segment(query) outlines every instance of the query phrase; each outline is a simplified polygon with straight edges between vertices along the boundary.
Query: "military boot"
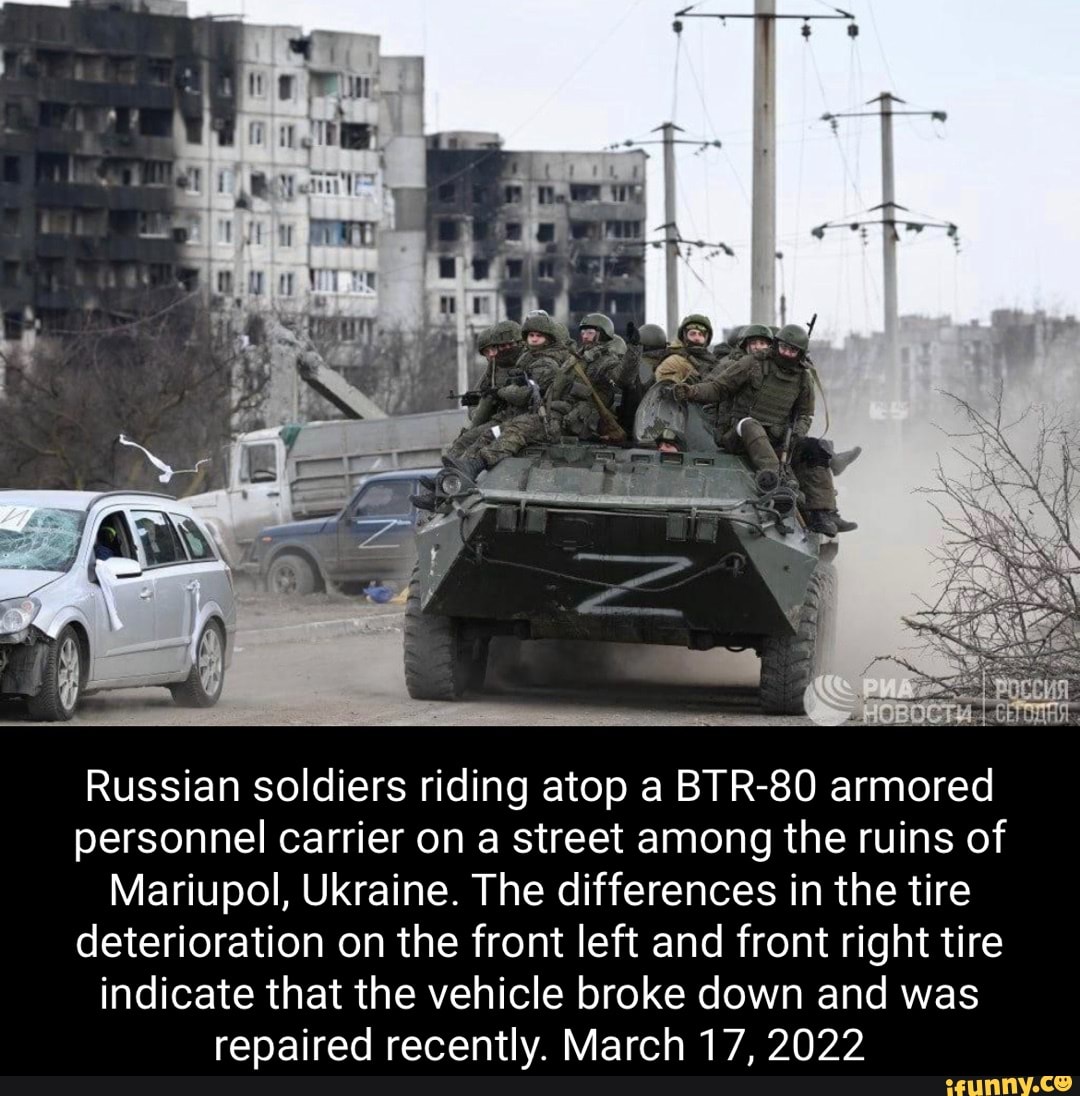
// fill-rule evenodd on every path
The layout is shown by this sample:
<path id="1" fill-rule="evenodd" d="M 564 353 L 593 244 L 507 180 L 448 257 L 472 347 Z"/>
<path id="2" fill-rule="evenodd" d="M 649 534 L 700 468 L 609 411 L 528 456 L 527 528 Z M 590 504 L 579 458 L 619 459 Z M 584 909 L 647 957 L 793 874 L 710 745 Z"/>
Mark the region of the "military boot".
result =
<path id="1" fill-rule="evenodd" d="M 480 457 L 467 457 L 455 458 L 447 455 L 442 457 L 442 462 L 446 468 L 456 471 L 463 475 L 468 479 L 474 482 L 481 472 L 485 471 L 487 466 Z"/>
<path id="2" fill-rule="evenodd" d="M 852 463 L 858 458 L 862 451 L 860 445 L 834 455 L 830 461 L 829 466 L 834 476 L 838 476 Z"/>
<path id="3" fill-rule="evenodd" d="M 833 537 L 837 535 L 838 529 L 833 520 L 833 511 L 820 510 L 811 510 L 806 513 L 808 531 L 819 533 L 826 536 Z"/>
<path id="4" fill-rule="evenodd" d="M 848 521 L 842 518 L 838 511 L 831 511 L 830 518 L 833 524 L 836 528 L 838 532 L 847 532 L 852 531 L 858 528 L 858 524 L 854 522 Z"/>

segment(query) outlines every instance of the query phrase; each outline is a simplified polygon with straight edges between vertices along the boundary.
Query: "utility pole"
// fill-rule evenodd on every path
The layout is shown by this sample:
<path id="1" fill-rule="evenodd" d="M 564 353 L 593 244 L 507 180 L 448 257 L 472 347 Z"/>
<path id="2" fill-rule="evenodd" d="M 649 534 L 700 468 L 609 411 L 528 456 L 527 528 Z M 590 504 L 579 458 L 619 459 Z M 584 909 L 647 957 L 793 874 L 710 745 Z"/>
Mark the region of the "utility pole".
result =
<path id="1" fill-rule="evenodd" d="M 463 393 L 469 390 L 469 351 L 467 345 L 466 317 L 465 266 L 466 261 L 464 253 L 456 257 L 457 269 L 457 278 L 455 304 L 457 348 L 457 392 Z"/>
<path id="2" fill-rule="evenodd" d="M 880 104 L 877 111 L 822 115 L 822 120 L 829 122 L 835 130 L 839 118 L 880 116 L 881 133 L 882 203 L 867 212 L 880 212 L 880 221 L 830 222 L 812 229 L 812 235 L 822 240 L 825 230 L 842 227 L 859 230 L 869 224 L 881 223 L 883 234 L 883 269 L 885 364 L 894 407 L 891 412 L 899 422 L 902 412 L 899 406 L 904 403 L 899 356 L 898 280 L 897 248 L 899 238 L 898 226 L 903 224 L 906 230 L 920 233 L 928 227 L 945 229 L 959 250 L 958 226 L 951 222 L 930 222 L 899 219 L 898 214 L 908 212 L 907 208 L 897 203 L 895 193 L 895 167 L 893 133 L 893 118 L 898 115 L 930 117 L 936 121 L 945 122 L 948 115 L 943 111 L 895 111 L 893 104 L 907 105 L 904 101 L 887 90 L 865 105 Z"/>
<path id="3" fill-rule="evenodd" d="M 899 356 L 897 252 L 898 235 L 896 231 L 895 170 L 893 144 L 893 102 L 903 102 L 888 92 L 884 92 L 872 102 L 880 102 L 882 166 L 883 278 L 885 342 L 888 374 L 893 378 L 893 399 L 897 404 L 903 401 L 901 384 Z"/>
<path id="4" fill-rule="evenodd" d="M 776 79 L 775 0 L 755 0 L 753 103 L 753 153 L 751 255 L 751 322 L 772 325 L 775 321 L 776 185 Z"/>
<path id="5" fill-rule="evenodd" d="M 665 249 L 666 316 L 669 339 L 675 337 L 680 319 L 678 303 L 678 268 L 679 246 L 681 242 L 694 243 L 694 241 L 683 241 L 677 226 L 676 197 L 675 144 L 694 145 L 698 152 L 722 147 L 720 140 L 700 141 L 675 138 L 675 132 L 685 132 L 673 122 L 666 122 L 654 128 L 651 132 L 662 132 L 662 141 L 645 141 L 629 139 L 607 146 L 607 149 L 632 148 L 658 144 L 663 144 L 665 192 L 664 197 L 666 223 L 659 228 L 665 233 L 663 242 Z M 702 247 L 711 246 L 716 247 L 731 255 L 735 253 L 725 244 L 707 244 L 698 240 L 696 245 Z"/>
<path id="6" fill-rule="evenodd" d="M 679 324 L 677 269 L 678 247 L 676 240 L 676 177 L 675 172 L 674 131 L 682 129 L 671 122 L 667 122 L 658 127 L 663 133 L 664 174 L 665 186 L 665 220 L 669 229 L 665 246 L 665 272 L 667 325 L 669 338 L 674 338 Z"/>
<path id="7" fill-rule="evenodd" d="M 754 19 L 754 77 L 752 215 L 751 236 L 751 322 L 771 325 L 775 322 L 776 306 L 775 279 L 776 219 L 776 20 L 799 19 L 802 23 L 801 35 L 808 40 L 811 34 L 810 21 L 819 19 L 846 20 L 848 35 L 853 38 L 859 34 L 852 13 L 834 7 L 834 14 L 793 15 L 776 13 L 776 0 L 754 0 L 754 13 L 697 13 L 688 8 L 675 13 L 676 19 L 687 18 L 747 19 Z"/>

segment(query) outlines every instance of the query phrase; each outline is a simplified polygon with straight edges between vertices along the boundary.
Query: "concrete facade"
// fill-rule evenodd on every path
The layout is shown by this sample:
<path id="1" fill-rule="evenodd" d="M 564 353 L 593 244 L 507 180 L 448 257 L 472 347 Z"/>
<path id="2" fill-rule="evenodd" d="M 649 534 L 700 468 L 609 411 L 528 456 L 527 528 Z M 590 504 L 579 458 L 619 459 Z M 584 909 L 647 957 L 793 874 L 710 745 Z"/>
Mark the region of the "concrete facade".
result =
<path id="1" fill-rule="evenodd" d="M 428 136 L 428 254 L 425 280 L 429 318 L 434 324 L 455 325 L 458 309 L 464 309 L 467 328 L 474 330 L 505 318 L 520 320 L 530 309 L 541 308 L 572 327 L 589 311 L 609 314 L 620 331 L 629 319 L 642 323 L 645 313 L 644 255 L 646 227 L 645 152 L 559 152 L 506 150 L 498 134 L 461 130 Z"/>
<path id="2" fill-rule="evenodd" d="M 76 309 L 122 314 L 180 289 L 204 292 L 214 308 L 237 321 L 262 309 L 309 314 L 322 340 L 338 345 L 345 362 L 375 337 L 376 325 L 414 322 L 423 312 L 423 246 L 425 231 L 425 166 L 422 58 L 383 58 L 378 36 L 246 24 L 234 19 L 189 19 L 181 0 L 111 2 L 62 8 L 9 4 L 0 9 L 0 117 L 3 127 L 0 217 L 4 335 L 16 339 L 62 323 Z"/>

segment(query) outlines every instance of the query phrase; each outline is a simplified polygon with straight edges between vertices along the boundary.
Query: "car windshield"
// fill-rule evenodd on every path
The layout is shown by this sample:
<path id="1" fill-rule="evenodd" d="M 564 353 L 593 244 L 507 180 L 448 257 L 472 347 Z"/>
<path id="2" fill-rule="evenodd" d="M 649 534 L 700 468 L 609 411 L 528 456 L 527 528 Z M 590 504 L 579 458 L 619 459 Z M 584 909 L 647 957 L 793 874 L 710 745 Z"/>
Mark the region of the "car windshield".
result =
<path id="1" fill-rule="evenodd" d="M 81 511 L 36 507 L 32 505 L 0 503 L 0 570 L 32 570 L 66 572 L 74 561 L 80 543 L 85 514 Z"/>

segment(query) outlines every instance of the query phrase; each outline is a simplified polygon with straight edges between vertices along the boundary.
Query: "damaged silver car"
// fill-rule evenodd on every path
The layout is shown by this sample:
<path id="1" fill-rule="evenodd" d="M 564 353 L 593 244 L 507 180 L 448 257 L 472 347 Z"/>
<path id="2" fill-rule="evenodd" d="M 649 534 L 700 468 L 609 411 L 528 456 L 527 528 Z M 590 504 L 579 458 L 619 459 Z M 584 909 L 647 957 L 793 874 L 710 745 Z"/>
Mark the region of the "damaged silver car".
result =
<path id="1" fill-rule="evenodd" d="M 218 701 L 231 659 L 237 614 L 231 573 L 212 537 L 187 505 L 167 496 L 135 492 L 111 493 L 0 490 L 0 698 L 25 697 L 32 718 L 50 721 L 71 719 L 82 696 L 98 690 L 152 686 L 167 686 L 177 704 L 208 708 Z"/>

